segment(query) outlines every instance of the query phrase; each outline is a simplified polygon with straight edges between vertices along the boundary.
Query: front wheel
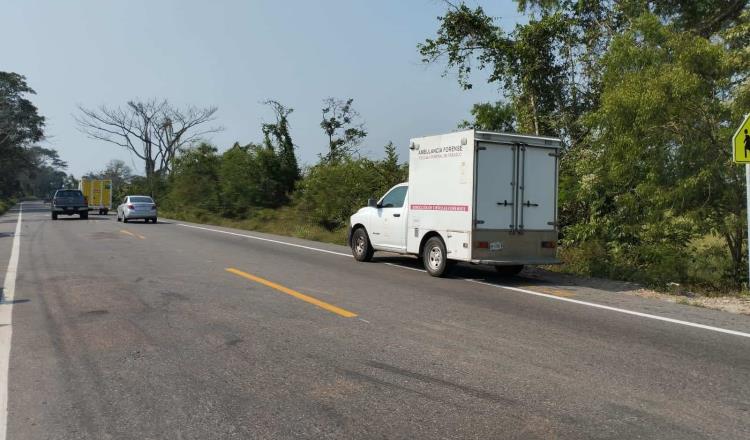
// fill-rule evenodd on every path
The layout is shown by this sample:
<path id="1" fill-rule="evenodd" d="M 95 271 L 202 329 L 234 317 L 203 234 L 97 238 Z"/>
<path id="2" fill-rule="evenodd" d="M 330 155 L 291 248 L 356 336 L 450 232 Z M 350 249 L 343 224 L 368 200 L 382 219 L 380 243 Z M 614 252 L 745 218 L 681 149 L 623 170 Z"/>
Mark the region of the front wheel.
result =
<path id="1" fill-rule="evenodd" d="M 524 267 L 523 265 L 511 265 L 509 266 L 495 266 L 497 273 L 502 276 L 512 276 L 516 275 L 522 271 Z"/>
<path id="2" fill-rule="evenodd" d="M 122 222 L 124 223 L 128 223 L 128 219 L 123 215 Z"/>
<path id="3" fill-rule="evenodd" d="M 351 243 L 351 247 L 354 258 L 358 261 L 363 262 L 367 262 L 371 260 L 375 250 L 373 249 L 366 232 L 362 227 L 356 229 L 352 235 Z"/>
<path id="4" fill-rule="evenodd" d="M 80 215 L 80 219 L 88 219 L 88 212 L 81 212 Z"/>
<path id="5" fill-rule="evenodd" d="M 443 240 L 439 237 L 433 237 L 428 240 L 423 249 L 422 256 L 423 263 L 425 268 L 430 275 L 436 277 L 443 277 L 447 272 L 448 265 L 446 248 Z"/>
<path id="6" fill-rule="evenodd" d="M 52 213 L 51 216 L 52 220 L 57 220 L 58 215 L 56 214 L 58 213 Z"/>

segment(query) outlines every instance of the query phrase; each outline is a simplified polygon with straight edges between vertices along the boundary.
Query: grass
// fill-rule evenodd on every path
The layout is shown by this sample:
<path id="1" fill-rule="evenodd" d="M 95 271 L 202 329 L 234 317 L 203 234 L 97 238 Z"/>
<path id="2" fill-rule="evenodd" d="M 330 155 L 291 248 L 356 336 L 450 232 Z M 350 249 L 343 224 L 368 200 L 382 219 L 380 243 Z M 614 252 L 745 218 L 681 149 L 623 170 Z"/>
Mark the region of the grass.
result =
<path id="1" fill-rule="evenodd" d="M 0 199 L 0 215 L 4 214 L 9 209 L 15 204 L 15 201 L 11 199 Z"/>
<path id="2" fill-rule="evenodd" d="M 247 218 L 239 219 L 226 218 L 206 211 L 161 211 L 160 215 L 174 219 L 205 224 L 255 231 L 299 238 L 335 244 L 346 245 L 346 227 L 331 231 L 321 226 L 305 221 L 300 212 L 293 207 L 283 207 L 275 210 L 269 209 L 258 210 Z"/>

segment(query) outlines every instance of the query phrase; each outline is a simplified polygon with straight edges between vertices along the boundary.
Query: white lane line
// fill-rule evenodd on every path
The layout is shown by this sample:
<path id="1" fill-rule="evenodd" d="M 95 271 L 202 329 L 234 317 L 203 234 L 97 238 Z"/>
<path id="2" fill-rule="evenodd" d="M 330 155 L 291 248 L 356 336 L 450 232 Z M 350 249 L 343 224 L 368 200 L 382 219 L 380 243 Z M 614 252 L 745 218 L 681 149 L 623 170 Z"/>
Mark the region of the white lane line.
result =
<path id="1" fill-rule="evenodd" d="M 743 332 L 670 318 L 614 307 L 568 298 L 556 296 L 548 294 L 515 287 L 485 282 L 473 279 L 461 278 L 466 281 L 484 285 L 518 292 L 532 295 L 576 304 L 615 312 L 682 325 L 738 336 L 750 338 L 750 333 Z M 181 226 L 248 238 L 301 248 L 331 254 L 349 257 L 352 258 L 351 254 L 338 252 L 276 240 L 269 239 L 246 234 L 241 234 L 209 228 L 177 223 Z M 383 264 L 391 266 L 414 271 L 425 272 L 424 270 L 387 262 Z"/>
<path id="2" fill-rule="evenodd" d="M 352 258 L 352 254 L 338 252 L 317 248 L 281 241 L 245 234 L 241 234 L 232 232 L 197 226 L 178 223 L 179 226 L 192 228 L 220 233 L 252 239 L 290 246 L 326 253 L 348 257 Z"/>
<path id="3" fill-rule="evenodd" d="M 13 240 L 11 254 L 4 281 L 3 290 L 3 301 L 0 305 L 0 440 L 5 440 L 7 433 L 8 397 L 8 385 L 9 359 L 11 346 L 12 328 L 12 311 L 20 250 L 20 241 L 22 218 L 23 204 L 20 204 L 17 222 Z"/>
<path id="4" fill-rule="evenodd" d="M 743 332 L 716 327 L 655 315 L 594 303 L 542 293 L 520 288 L 490 283 L 472 279 L 463 279 L 466 281 L 474 283 L 523 293 L 542 297 L 586 306 L 640 317 L 707 330 L 733 335 L 750 338 L 750 333 Z"/>

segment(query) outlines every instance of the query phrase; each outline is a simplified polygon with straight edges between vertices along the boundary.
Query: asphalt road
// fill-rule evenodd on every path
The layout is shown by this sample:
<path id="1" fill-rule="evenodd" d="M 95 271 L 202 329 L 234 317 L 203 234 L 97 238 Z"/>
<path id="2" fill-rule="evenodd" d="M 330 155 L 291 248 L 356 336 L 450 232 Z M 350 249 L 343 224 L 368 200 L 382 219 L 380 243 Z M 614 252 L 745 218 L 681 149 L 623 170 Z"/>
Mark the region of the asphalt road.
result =
<path id="1" fill-rule="evenodd" d="M 550 285 L 522 277 L 503 279 L 483 269 L 459 267 L 450 279 L 435 279 L 419 271 L 415 259 L 379 256 L 374 263 L 356 263 L 344 247 L 221 228 L 200 229 L 174 221 L 120 224 L 110 215 L 52 221 L 43 204 L 24 203 L 19 263 L 12 309 L 12 342 L 9 361 L 7 439 L 283 439 L 287 438 L 394 439 L 699 439 L 749 439 L 750 429 L 750 317 L 667 303 L 606 291 Z M 9 260 L 18 210 L 0 217 L 0 272 Z M 711 327 L 703 328 L 657 319 L 652 316 Z M 650 316 L 626 314 L 622 309 Z"/>

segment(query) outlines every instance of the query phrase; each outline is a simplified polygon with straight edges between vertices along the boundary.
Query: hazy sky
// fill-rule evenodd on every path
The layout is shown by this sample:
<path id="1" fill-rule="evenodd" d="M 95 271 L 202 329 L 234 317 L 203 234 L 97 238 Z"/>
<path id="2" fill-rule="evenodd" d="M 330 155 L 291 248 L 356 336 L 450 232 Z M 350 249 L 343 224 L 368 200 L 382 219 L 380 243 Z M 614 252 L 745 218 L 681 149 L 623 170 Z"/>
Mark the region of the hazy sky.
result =
<path id="1" fill-rule="evenodd" d="M 32 99 L 47 120 L 48 144 L 58 150 L 74 175 L 101 169 L 111 158 L 121 158 L 139 171 L 141 165 L 117 146 L 90 139 L 77 131 L 73 117 L 78 103 L 91 108 L 101 104 L 120 105 L 131 99 L 165 98 L 178 105 L 218 106 L 217 123 L 226 129 L 210 138 L 222 151 L 236 141 L 243 143 L 261 140 L 260 123 L 271 120 L 273 114 L 259 102 L 271 98 L 295 109 L 290 118 L 293 137 L 302 163 L 313 163 L 327 142 L 319 126 L 321 102 L 324 97 L 352 97 L 370 132 L 362 150 L 377 158 L 387 140 L 395 141 L 403 158 L 409 138 L 453 130 L 475 102 L 496 100 L 501 96 L 495 86 L 486 85 L 478 75 L 473 91 L 462 91 L 452 75 L 442 78 L 443 65 L 423 66 L 415 45 L 434 34 L 438 25 L 436 17 L 445 11 L 445 5 L 437 0 L 219 1 L 132 1 L 62 1 L 0 0 L 0 70 L 21 73 L 38 94 Z M 511 0 L 480 2 L 507 30 L 521 17 Z"/>

